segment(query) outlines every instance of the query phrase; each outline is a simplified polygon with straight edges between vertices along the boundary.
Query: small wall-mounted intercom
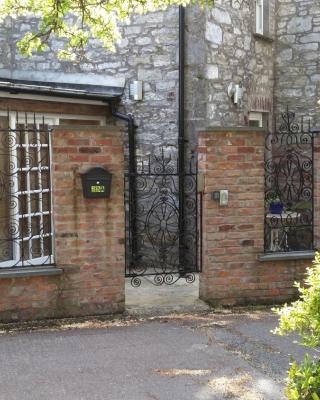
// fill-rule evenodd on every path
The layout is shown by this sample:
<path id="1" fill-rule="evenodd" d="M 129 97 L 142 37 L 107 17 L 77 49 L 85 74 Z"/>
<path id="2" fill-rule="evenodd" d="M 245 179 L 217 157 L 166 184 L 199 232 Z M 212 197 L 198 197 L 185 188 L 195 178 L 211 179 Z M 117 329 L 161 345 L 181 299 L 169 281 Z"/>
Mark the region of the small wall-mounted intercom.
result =
<path id="1" fill-rule="evenodd" d="M 211 193 L 211 199 L 217 201 L 219 201 L 219 205 L 222 206 L 227 206 L 228 204 L 229 199 L 229 195 L 228 190 L 218 190 L 220 191 L 215 191 Z"/>

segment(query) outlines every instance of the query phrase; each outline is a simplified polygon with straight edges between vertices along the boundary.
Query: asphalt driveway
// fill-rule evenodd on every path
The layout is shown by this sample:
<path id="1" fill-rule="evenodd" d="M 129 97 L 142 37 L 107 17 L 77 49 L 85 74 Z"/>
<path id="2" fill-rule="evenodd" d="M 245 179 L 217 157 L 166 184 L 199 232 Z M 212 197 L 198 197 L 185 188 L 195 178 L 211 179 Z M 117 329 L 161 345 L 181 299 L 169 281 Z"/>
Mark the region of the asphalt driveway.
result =
<path id="1" fill-rule="evenodd" d="M 203 400 L 239 399 L 244 400 L 283 400 L 284 379 L 291 354 L 297 358 L 302 358 L 305 349 L 292 342 L 292 338 L 274 336 L 270 332 L 277 324 L 276 317 L 269 311 L 246 311 L 238 312 L 174 315 L 146 319 L 122 318 L 111 320 L 96 320 L 64 321 L 60 327 L 51 326 L 33 330 L 28 326 L 22 330 L 1 331 L 0 340 L 0 400 L 7 400 Z"/>

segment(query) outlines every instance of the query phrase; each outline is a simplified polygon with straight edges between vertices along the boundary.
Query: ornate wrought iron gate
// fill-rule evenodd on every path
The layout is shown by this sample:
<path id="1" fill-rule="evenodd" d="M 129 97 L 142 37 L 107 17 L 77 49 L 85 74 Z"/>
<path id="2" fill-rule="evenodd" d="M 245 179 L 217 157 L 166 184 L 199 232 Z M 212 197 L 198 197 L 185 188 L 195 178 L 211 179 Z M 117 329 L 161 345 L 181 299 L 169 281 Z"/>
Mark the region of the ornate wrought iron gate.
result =
<path id="1" fill-rule="evenodd" d="M 132 278 L 131 282 L 133 286 L 137 287 L 141 285 L 141 278 L 145 277 L 155 285 L 172 284 L 182 277 L 189 283 L 193 282 L 195 278 L 194 272 L 201 272 L 199 240 L 199 230 L 197 182 L 197 164 L 195 154 L 191 153 L 188 165 L 181 170 L 180 164 L 163 148 L 157 154 L 144 159 L 137 160 L 135 171 L 127 174 L 125 179 L 126 187 L 127 234 L 126 243 L 126 276 Z"/>

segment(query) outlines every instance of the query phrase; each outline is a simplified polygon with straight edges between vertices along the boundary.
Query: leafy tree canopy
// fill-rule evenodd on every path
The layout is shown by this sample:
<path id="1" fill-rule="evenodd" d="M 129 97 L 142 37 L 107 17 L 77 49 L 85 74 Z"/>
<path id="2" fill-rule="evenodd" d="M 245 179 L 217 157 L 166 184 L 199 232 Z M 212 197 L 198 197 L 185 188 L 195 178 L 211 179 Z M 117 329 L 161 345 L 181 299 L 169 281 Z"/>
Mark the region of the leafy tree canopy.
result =
<path id="1" fill-rule="evenodd" d="M 118 27 L 119 23 L 128 21 L 133 14 L 140 14 L 160 10 L 164 10 L 171 5 L 180 5 L 185 6 L 196 3 L 202 6 L 213 5 L 214 0 L 0 0 L 0 15 L 2 20 L 9 16 L 14 19 L 20 16 L 36 16 L 39 20 L 38 28 L 33 32 L 28 33 L 17 43 L 22 55 L 29 56 L 36 52 L 42 51 L 48 48 L 48 42 L 52 36 L 66 39 L 65 49 L 60 50 L 59 56 L 68 59 L 76 57 L 76 53 L 84 54 L 90 38 L 99 39 L 105 48 L 113 50 L 115 42 L 121 38 Z"/>

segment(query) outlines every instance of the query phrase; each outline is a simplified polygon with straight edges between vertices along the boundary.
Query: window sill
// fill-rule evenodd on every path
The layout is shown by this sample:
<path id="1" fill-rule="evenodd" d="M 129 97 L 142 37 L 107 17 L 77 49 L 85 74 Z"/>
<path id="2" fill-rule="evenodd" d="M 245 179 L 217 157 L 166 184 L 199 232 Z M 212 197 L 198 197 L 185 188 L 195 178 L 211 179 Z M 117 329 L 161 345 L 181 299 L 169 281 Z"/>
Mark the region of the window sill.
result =
<path id="1" fill-rule="evenodd" d="M 311 250 L 307 250 L 309 251 L 300 251 L 284 253 L 268 253 L 262 254 L 258 256 L 259 261 L 265 262 L 263 261 L 292 260 L 293 260 L 313 259 L 315 255 L 315 251 Z"/>
<path id="2" fill-rule="evenodd" d="M 39 276 L 53 276 L 60 275 L 63 273 L 63 269 L 52 266 L 44 266 L 42 267 L 34 267 L 6 268 L 0 269 L 0 279 L 21 278 Z"/>
<path id="3" fill-rule="evenodd" d="M 263 34 L 255 33 L 254 31 L 253 36 L 254 38 L 262 40 L 270 43 L 274 42 L 274 39 L 270 37 Z"/>

